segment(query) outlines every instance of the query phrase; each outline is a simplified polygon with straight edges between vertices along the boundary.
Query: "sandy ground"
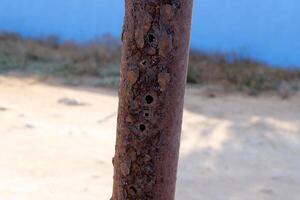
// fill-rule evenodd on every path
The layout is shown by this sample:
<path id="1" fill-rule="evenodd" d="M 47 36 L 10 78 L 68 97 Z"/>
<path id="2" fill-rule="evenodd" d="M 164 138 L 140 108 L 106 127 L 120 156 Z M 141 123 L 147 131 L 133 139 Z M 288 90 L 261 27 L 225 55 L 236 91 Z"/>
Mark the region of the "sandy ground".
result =
<path id="1" fill-rule="evenodd" d="M 111 197 L 112 179 L 112 168 L 111 159 L 114 153 L 117 99 L 116 92 L 112 90 L 102 89 L 89 89 L 77 87 L 71 88 L 59 86 L 42 84 L 30 79 L 22 80 L 1 76 L 0 82 L 0 200 L 107 200 Z M 191 88 L 187 90 L 176 200 L 300 200 L 300 96 L 296 96 L 288 100 L 282 100 L 276 97 L 265 97 L 253 98 L 236 95 L 228 95 L 210 99 L 201 94 L 201 90 Z"/>

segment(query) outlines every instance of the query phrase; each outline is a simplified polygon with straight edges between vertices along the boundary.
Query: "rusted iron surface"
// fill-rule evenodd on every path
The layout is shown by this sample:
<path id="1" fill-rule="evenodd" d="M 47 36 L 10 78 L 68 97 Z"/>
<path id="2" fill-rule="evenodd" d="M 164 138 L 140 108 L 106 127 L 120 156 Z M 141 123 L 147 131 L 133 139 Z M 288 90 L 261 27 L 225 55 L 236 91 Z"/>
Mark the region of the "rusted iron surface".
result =
<path id="1" fill-rule="evenodd" d="M 121 78 L 119 92 L 119 106 L 116 147 L 116 152 L 113 162 L 115 168 L 114 173 L 114 183 L 112 200 L 173 200 L 174 198 L 181 129 L 184 92 L 186 80 L 190 28 L 191 24 L 192 0 L 126 0 L 126 11 L 122 37 L 123 45 L 122 49 Z"/>

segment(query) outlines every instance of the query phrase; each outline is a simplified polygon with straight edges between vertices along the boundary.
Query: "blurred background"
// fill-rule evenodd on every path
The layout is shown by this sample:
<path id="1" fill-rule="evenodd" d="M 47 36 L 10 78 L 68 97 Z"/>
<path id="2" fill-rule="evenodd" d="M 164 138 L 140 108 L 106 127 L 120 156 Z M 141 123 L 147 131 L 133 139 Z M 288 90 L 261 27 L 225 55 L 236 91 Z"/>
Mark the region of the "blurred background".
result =
<path id="1" fill-rule="evenodd" d="M 114 153 L 115 132 L 117 108 L 117 87 L 119 79 L 120 51 L 120 38 L 124 13 L 124 0 L 92 0 L 88 1 L 78 0 L 59 1 L 55 0 L 0 0 L 0 149 L 0 199 L 10 200 L 65 199 L 110 199 L 112 184 L 112 168 L 111 159 Z M 194 0 L 194 6 L 187 90 L 186 95 L 177 192 L 176 196 L 178 200 L 190 199 L 223 200 L 298 200 L 300 195 L 298 188 L 300 184 L 299 162 L 300 144 L 300 50 L 300 18 L 298 14 L 300 2 L 296 0 L 209 0 Z"/>

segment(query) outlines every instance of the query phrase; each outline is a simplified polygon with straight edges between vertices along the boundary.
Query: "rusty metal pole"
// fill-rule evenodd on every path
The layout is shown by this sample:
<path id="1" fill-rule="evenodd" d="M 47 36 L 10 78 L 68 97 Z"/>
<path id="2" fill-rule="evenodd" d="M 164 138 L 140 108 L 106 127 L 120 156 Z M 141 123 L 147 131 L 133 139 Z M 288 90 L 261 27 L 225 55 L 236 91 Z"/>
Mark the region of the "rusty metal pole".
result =
<path id="1" fill-rule="evenodd" d="M 116 152 L 113 160 L 114 168 L 114 183 L 112 200 L 173 200 L 175 195 L 175 189 L 182 119 L 183 105 L 187 68 L 192 8 L 192 0 L 125 0 L 126 10 L 122 39 L 123 43 L 121 67 L 121 78 L 119 92 L 119 107 L 117 131 Z"/>

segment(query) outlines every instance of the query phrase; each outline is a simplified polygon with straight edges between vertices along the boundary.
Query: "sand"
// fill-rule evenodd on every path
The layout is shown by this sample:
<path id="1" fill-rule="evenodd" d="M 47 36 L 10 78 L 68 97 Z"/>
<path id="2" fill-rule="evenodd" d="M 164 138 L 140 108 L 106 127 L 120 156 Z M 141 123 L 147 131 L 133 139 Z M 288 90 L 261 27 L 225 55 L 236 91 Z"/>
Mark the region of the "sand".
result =
<path id="1" fill-rule="evenodd" d="M 107 200 L 111 197 L 112 179 L 112 158 L 114 150 L 117 104 L 117 94 L 115 90 L 78 87 L 69 87 L 58 85 L 40 83 L 32 79 L 23 79 L 1 76 L 0 82 L 0 200 Z M 275 96 L 249 97 L 236 94 L 220 95 L 215 98 L 205 97 L 201 89 L 193 88 L 188 88 L 186 94 L 183 129 L 176 197 L 177 200 L 300 200 L 300 96 L 294 96 L 287 100 L 283 100 Z"/>

